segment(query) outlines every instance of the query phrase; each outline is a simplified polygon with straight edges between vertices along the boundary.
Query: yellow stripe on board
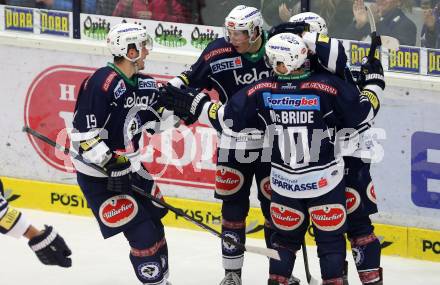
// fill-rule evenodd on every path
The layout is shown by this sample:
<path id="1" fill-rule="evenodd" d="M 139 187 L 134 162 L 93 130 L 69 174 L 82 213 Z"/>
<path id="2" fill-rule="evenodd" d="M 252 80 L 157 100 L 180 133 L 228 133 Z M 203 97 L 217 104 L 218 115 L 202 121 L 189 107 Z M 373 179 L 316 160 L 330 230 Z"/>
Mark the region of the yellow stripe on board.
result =
<path id="1" fill-rule="evenodd" d="M 42 182 L 29 180 L 1 177 L 8 196 L 14 198 L 11 203 L 14 207 L 34 209 L 60 213 L 87 216 L 93 216 L 87 205 L 87 203 L 78 186 Z M 375 224 L 375 232 L 381 241 L 383 254 L 440 262 L 440 231 L 380 224 Z M 221 204 L 217 203 L 176 198 L 166 198 L 166 202 L 177 208 L 181 209 L 198 221 L 207 224 L 220 232 L 221 218 Z M 263 238 L 263 229 L 264 219 L 259 208 L 251 208 L 247 220 L 247 229 L 252 232 L 248 236 L 254 238 Z M 162 221 L 167 226 L 198 230 L 202 229 L 171 212 Z M 313 232 L 309 229 L 306 239 L 307 244 L 314 245 Z"/>

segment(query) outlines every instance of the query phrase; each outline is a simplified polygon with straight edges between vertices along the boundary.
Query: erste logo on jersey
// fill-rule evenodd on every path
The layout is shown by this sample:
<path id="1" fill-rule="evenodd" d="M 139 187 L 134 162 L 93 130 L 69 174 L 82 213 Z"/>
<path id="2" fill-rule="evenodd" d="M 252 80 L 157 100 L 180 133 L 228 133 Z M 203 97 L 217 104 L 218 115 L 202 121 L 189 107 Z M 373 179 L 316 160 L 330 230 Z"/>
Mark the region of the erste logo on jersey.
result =
<path id="1" fill-rule="evenodd" d="M 349 187 L 346 187 L 345 192 L 346 199 L 346 203 L 347 213 L 350 214 L 352 213 L 359 207 L 361 200 L 360 194 L 354 189 Z"/>
<path id="2" fill-rule="evenodd" d="M 320 110 L 320 100 L 319 96 L 315 95 L 303 95 L 281 94 L 275 94 L 268 92 L 264 92 L 263 97 L 265 106 L 274 110 Z"/>
<path id="3" fill-rule="evenodd" d="M 138 206 L 136 201 L 131 196 L 125 195 L 118 195 L 112 197 L 108 199 L 102 203 L 99 209 L 99 216 L 102 223 L 111 228 L 119 227 L 128 223 L 137 215 L 138 210 Z"/>
<path id="4" fill-rule="evenodd" d="M 227 70 L 242 68 L 242 60 L 240 56 L 237 57 L 221 59 L 210 63 L 210 66 L 213 74 L 214 74 Z"/>
<path id="5" fill-rule="evenodd" d="M 304 213 L 295 209 L 287 207 L 283 205 L 272 202 L 270 206 L 270 212 L 272 220 L 275 226 L 280 229 L 287 231 L 293 230 L 297 228 L 301 225 L 304 220 Z"/>
<path id="6" fill-rule="evenodd" d="M 312 221 L 317 228 L 323 231 L 333 231 L 341 228 L 344 224 L 346 220 L 346 216 L 345 207 L 340 204 L 330 204 L 326 205 L 317 206 L 309 208 L 309 213 Z"/>
<path id="7" fill-rule="evenodd" d="M 139 78 L 138 81 L 138 86 L 139 90 L 152 89 L 157 89 L 157 85 L 156 80 L 149 78 Z"/>
<path id="8" fill-rule="evenodd" d="M 115 99 L 117 99 L 125 93 L 127 89 L 125 83 L 123 79 L 121 79 L 116 86 L 114 90 L 114 95 Z"/>
<path id="9" fill-rule="evenodd" d="M 217 167 L 215 181 L 216 188 L 216 192 L 221 195 L 231 195 L 237 192 L 242 186 L 244 182 L 244 177 L 242 173 L 238 170 L 226 166 L 220 165 Z"/>

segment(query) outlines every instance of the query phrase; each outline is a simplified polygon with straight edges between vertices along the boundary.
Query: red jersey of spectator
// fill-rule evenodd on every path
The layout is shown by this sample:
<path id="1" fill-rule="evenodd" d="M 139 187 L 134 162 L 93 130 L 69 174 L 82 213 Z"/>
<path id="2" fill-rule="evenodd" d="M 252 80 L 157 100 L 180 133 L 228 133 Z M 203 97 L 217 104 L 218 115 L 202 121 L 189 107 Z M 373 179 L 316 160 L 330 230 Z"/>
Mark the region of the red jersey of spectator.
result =
<path id="1" fill-rule="evenodd" d="M 197 16 L 193 17 L 191 9 L 191 4 L 185 4 L 186 1 L 190 3 L 193 1 L 164 0 L 144 1 L 146 0 L 120 0 L 117 4 L 113 12 L 113 16 L 125 17 L 143 19 L 148 19 L 160 21 L 165 21 L 187 23 L 191 23 L 198 22 L 199 13 L 196 10 Z"/>

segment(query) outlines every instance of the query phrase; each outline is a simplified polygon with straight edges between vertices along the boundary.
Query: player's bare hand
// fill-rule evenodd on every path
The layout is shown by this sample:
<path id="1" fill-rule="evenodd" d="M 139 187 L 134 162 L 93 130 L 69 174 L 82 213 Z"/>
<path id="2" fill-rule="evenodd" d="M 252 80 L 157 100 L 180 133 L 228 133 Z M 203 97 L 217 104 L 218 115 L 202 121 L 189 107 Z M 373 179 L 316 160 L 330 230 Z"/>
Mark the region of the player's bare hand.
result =
<path id="1" fill-rule="evenodd" d="M 292 10 L 287 8 L 287 5 L 285 3 L 281 3 L 283 4 L 279 5 L 279 15 L 280 19 L 284 22 L 288 22 L 290 18 L 292 15 Z"/>
<path id="2" fill-rule="evenodd" d="M 354 0 L 353 5 L 353 12 L 356 24 L 356 28 L 359 29 L 361 29 L 368 21 L 368 17 L 367 13 L 365 9 L 365 5 L 363 0 Z"/>

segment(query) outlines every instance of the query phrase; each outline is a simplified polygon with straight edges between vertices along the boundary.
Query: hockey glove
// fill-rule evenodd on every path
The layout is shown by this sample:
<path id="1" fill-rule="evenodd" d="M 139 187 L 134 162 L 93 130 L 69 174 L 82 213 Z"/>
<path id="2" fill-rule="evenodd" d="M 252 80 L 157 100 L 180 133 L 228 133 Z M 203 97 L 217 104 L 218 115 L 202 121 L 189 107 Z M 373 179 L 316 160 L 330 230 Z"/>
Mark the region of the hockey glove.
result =
<path id="1" fill-rule="evenodd" d="M 190 125 L 197 121 L 202 111 L 204 103 L 210 101 L 210 97 L 203 93 L 199 93 L 198 90 L 192 88 L 180 89 L 175 87 L 171 85 L 167 85 L 165 88 L 168 96 L 172 98 L 168 100 L 172 103 L 172 109 L 175 115 L 179 117 L 184 121 L 186 125 Z"/>
<path id="2" fill-rule="evenodd" d="M 71 267 L 72 261 L 70 257 L 69 257 L 72 253 L 62 237 L 54 230 L 52 226 L 45 225 L 45 229 L 43 230 L 41 234 L 29 240 L 28 244 L 35 253 L 41 262 L 46 265 L 57 265 L 63 267 Z"/>
<path id="3" fill-rule="evenodd" d="M 269 39 L 274 36 L 281 33 L 292 33 L 297 35 L 302 36 L 303 32 L 309 31 L 311 26 L 307 23 L 303 21 L 304 22 L 290 22 L 282 23 L 273 27 L 269 30 L 269 35 L 268 37 Z"/>
<path id="4" fill-rule="evenodd" d="M 120 156 L 115 154 L 110 160 L 104 167 L 108 175 L 107 188 L 110 191 L 121 193 L 126 193 L 131 191 L 131 164 L 129 159 L 124 156 Z"/>
<path id="5" fill-rule="evenodd" d="M 358 84 L 361 89 L 370 84 L 378 85 L 383 91 L 385 88 L 384 73 L 381 61 L 375 58 L 372 61 L 368 60 L 368 57 L 364 57 L 362 60 L 361 68 L 359 76 Z"/>

